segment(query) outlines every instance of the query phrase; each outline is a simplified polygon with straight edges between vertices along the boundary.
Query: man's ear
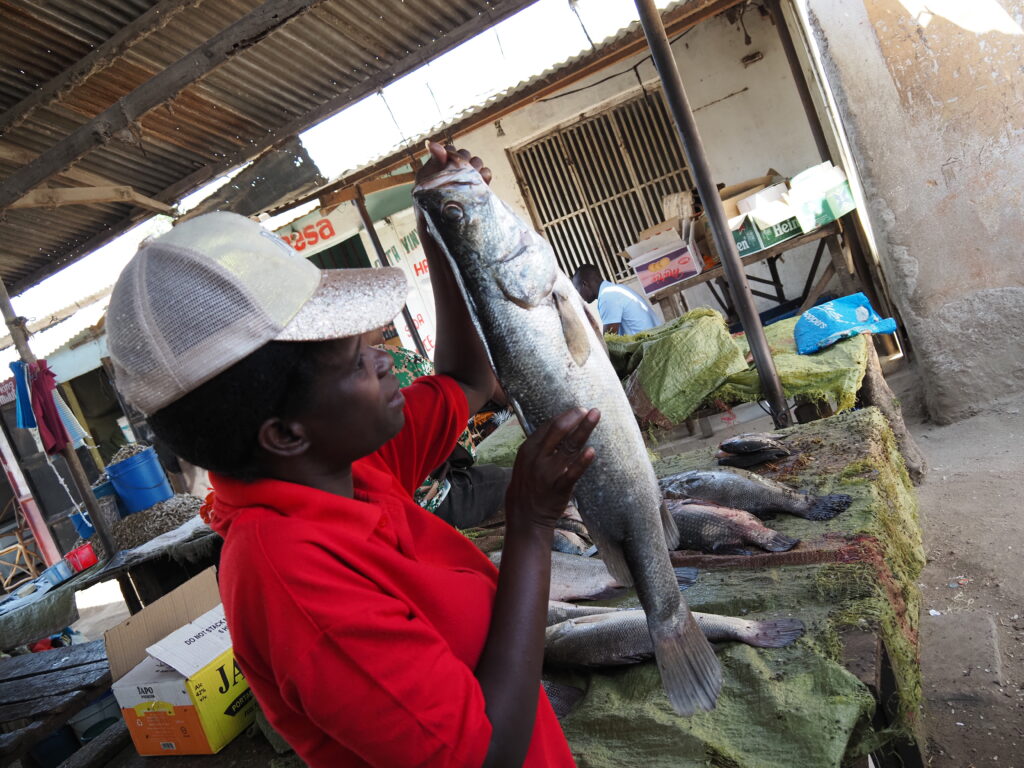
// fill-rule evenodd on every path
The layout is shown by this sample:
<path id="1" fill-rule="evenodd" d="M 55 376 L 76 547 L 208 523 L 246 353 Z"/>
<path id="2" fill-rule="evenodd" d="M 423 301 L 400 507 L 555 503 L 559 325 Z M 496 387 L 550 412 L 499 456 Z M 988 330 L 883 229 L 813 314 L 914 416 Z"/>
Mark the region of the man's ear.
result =
<path id="1" fill-rule="evenodd" d="M 260 427 L 257 438 L 261 448 L 272 456 L 289 458 L 299 456 L 306 452 L 310 446 L 310 441 L 304 426 L 301 422 L 274 417 L 265 421 Z"/>

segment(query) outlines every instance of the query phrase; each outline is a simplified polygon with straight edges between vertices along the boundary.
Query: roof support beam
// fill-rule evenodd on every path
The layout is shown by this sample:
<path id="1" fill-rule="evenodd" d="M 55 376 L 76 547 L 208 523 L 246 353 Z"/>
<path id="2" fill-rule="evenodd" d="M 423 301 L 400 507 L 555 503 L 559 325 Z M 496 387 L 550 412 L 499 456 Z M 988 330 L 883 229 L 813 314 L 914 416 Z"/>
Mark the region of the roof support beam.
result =
<path id="1" fill-rule="evenodd" d="M 108 186 L 117 185 L 114 181 L 104 176 L 80 168 L 72 167 L 57 175 L 64 178 L 93 186 Z M 37 153 L 0 140 L 0 160 L 4 160 L 25 165 L 29 164 L 38 157 Z"/>
<path id="2" fill-rule="evenodd" d="M 283 25 L 314 7 L 324 0 L 268 0 L 214 37 L 162 71 L 75 131 L 27 165 L 9 176 L 0 185 L 0 211 L 4 210 L 42 182 L 63 171 L 94 148 L 103 145 L 116 133 L 126 128 L 154 108 L 172 99 L 184 88 L 200 79 L 233 56 L 249 48 Z M 254 147 L 248 154 L 258 154 Z"/>
<path id="3" fill-rule="evenodd" d="M 438 131 L 437 136 L 456 138 L 502 118 L 506 115 L 528 106 L 620 61 L 644 51 L 648 46 L 640 26 L 613 43 L 580 56 L 574 65 L 564 70 L 560 68 L 482 109 L 445 126 Z M 272 212 L 307 203 L 319 196 L 322 201 L 339 191 L 348 189 L 413 162 L 426 151 L 419 146 L 401 149 L 371 165 L 336 180 L 316 192 L 298 197 Z M 667 34 L 674 36 L 744 1 L 740 0 L 689 0 L 677 5 L 662 15 Z"/>
<path id="4" fill-rule="evenodd" d="M 173 207 L 142 195 L 131 187 L 119 186 L 81 187 L 57 188 L 37 188 L 10 205 L 10 209 L 45 207 L 58 207 L 68 205 L 80 205 L 112 202 L 130 204 L 160 213 L 169 214 L 173 213 Z"/>
<path id="5" fill-rule="evenodd" d="M 215 164 L 211 163 L 160 193 L 157 197 L 168 202 L 173 202 L 193 189 L 223 174 L 278 143 L 311 127 L 399 78 L 530 5 L 537 0 L 502 0 L 499 4 L 492 1 L 492 9 L 474 17 L 452 31 L 418 50 L 418 61 L 404 61 L 401 66 L 389 68 L 374 74 L 358 84 L 287 123 L 270 131 L 262 138 Z M 731 0 L 734 4 L 742 0 Z M 697 0 L 702 3 L 709 0 Z"/>
<path id="6" fill-rule="evenodd" d="M 140 16 L 119 30 L 110 38 L 67 69 L 0 114 L 0 136 L 26 120 L 36 108 L 64 98 L 68 92 L 96 72 L 109 66 L 134 44 L 165 25 L 179 12 L 188 7 L 198 5 L 200 0 L 161 0 Z"/>

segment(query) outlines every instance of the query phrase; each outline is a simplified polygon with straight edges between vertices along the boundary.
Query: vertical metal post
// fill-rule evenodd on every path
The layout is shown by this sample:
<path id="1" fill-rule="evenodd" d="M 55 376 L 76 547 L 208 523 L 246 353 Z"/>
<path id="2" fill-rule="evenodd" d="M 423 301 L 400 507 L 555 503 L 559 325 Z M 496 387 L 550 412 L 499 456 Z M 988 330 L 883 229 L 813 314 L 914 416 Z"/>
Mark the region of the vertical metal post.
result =
<path id="1" fill-rule="evenodd" d="M 100 511 L 99 506 L 80 461 L 72 445 L 68 443 L 61 451 L 68 465 L 74 483 L 83 501 L 106 553 L 109 558 L 114 554 L 112 539 Z M 0 311 L 8 328 L 13 342 L 19 353 L 21 360 L 27 363 L 34 363 L 38 361 L 28 345 L 28 336 L 22 319 L 18 318 L 14 310 L 5 284 L 0 279 Z"/>
<path id="2" fill-rule="evenodd" d="M 785 396 L 743 268 L 707 158 L 660 15 L 652 0 L 635 0 L 643 28 L 691 171 L 703 203 L 741 325 L 745 331 L 763 391 L 776 427 L 784 427 L 791 423 Z"/>
<path id="3" fill-rule="evenodd" d="M 812 134 L 821 160 L 831 160 L 831 153 L 814 104 L 809 87 L 781 8 L 781 0 L 769 0 L 768 6 L 788 63 Z"/>
<path id="4" fill-rule="evenodd" d="M 386 267 L 390 265 L 378 235 L 373 221 L 366 207 L 365 197 L 357 185 L 355 200 L 363 225 L 367 231 L 381 264 Z M 424 357 L 428 357 L 427 353 L 407 305 L 403 305 L 402 312 L 411 336 L 419 354 Z"/>

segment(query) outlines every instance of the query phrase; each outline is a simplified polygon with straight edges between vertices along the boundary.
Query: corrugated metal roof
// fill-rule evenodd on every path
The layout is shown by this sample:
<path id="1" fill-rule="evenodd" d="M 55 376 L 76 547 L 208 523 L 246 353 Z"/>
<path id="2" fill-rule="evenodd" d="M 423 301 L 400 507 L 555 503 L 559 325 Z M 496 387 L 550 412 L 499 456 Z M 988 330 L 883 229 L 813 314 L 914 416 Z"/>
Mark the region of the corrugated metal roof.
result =
<path id="1" fill-rule="evenodd" d="M 145 196 L 168 203 L 429 60 L 534 0 L 377 0 L 372 4 L 351 0 L 309 0 L 310 9 L 240 51 L 80 159 L 70 173 L 50 179 L 51 186 L 96 186 L 98 176 L 114 185 L 128 185 Z M 100 0 L 0 0 L 0 47 L 4 51 L 0 77 L 0 190 L 11 174 L 259 6 L 258 0 Z M 20 289 L 114 236 L 148 213 L 123 202 L 58 207 L 8 209 L 0 217 L 0 278 Z M 96 55 L 98 49 L 105 54 L 51 98 L 21 116 L 23 102 Z M 155 18 L 147 35 L 119 46 L 113 43 Z"/>

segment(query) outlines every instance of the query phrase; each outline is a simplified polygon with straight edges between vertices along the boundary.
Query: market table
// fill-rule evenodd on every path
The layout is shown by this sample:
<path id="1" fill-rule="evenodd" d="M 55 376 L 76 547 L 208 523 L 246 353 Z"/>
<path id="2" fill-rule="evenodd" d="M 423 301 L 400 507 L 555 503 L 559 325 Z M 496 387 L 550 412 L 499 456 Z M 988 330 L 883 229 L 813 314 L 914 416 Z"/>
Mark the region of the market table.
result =
<path id="1" fill-rule="evenodd" d="M 852 507 L 831 521 L 817 522 L 781 514 L 767 524 L 802 543 L 789 552 L 741 557 L 675 551 L 671 557 L 675 566 L 698 566 L 702 575 L 684 595 L 693 609 L 756 620 L 794 616 L 806 623 L 806 635 L 786 649 L 757 649 L 737 643 L 723 644 L 719 651 L 725 682 L 716 710 L 682 719 L 673 714 L 653 662 L 605 670 L 547 669 L 545 677 L 585 690 L 581 702 L 561 723 L 580 768 L 643 765 L 647 768 L 685 768 L 712 765 L 740 768 L 791 765 L 840 768 L 870 754 L 877 765 L 920 765 L 916 721 L 921 694 L 918 655 L 919 588 L 916 581 L 925 562 L 916 497 L 887 419 L 873 407 L 781 430 L 794 456 L 759 470 L 763 475 L 815 493 L 845 492 L 853 497 Z M 700 450 L 662 458 L 654 464 L 658 476 L 714 466 L 713 445 Z M 491 527 L 467 532 L 483 550 L 500 548 L 503 531 Z M 635 607 L 635 596 L 604 604 Z"/>
<path id="2" fill-rule="evenodd" d="M 66 724 L 68 720 L 105 691 L 112 683 L 103 640 L 97 640 L 90 643 L 0 659 L 0 731 L 0 765 L 6 765 L 23 755 L 34 745 Z"/>
<path id="3" fill-rule="evenodd" d="M 777 260 L 788 251 L 812 243 L 818 242 L 817 250 L 799 298 L 799 313 L 814 305 L 832 278 L 838 275 L 843 292 L 847 294 L 860 290 L 859 281 L 854 268 L 851 251 L 844 232 L 853 214 L 848 214 L 836 221 L 741 258 L 744 268 L 767 260 L 771 279 L 748 275 L 746 280 L 771 286 L 775 290 L 771 293 L 752 288 L 752 294 L 783 304 L 788 301 L 777 268 Z M 725 278 L 724 268 L 720 264 L 662 289 L 649 296 L 650 302 L 659 304 L 665 320 L 677 317 L 688 309 L 682 292 L 697 285 L 718 281 L 722 293 L 709 284 L 708 288 L 730 321 L 735 320 L 735 313 Z M 830 260 L 821 276 L 814 281 L 826 247 Z"/>

